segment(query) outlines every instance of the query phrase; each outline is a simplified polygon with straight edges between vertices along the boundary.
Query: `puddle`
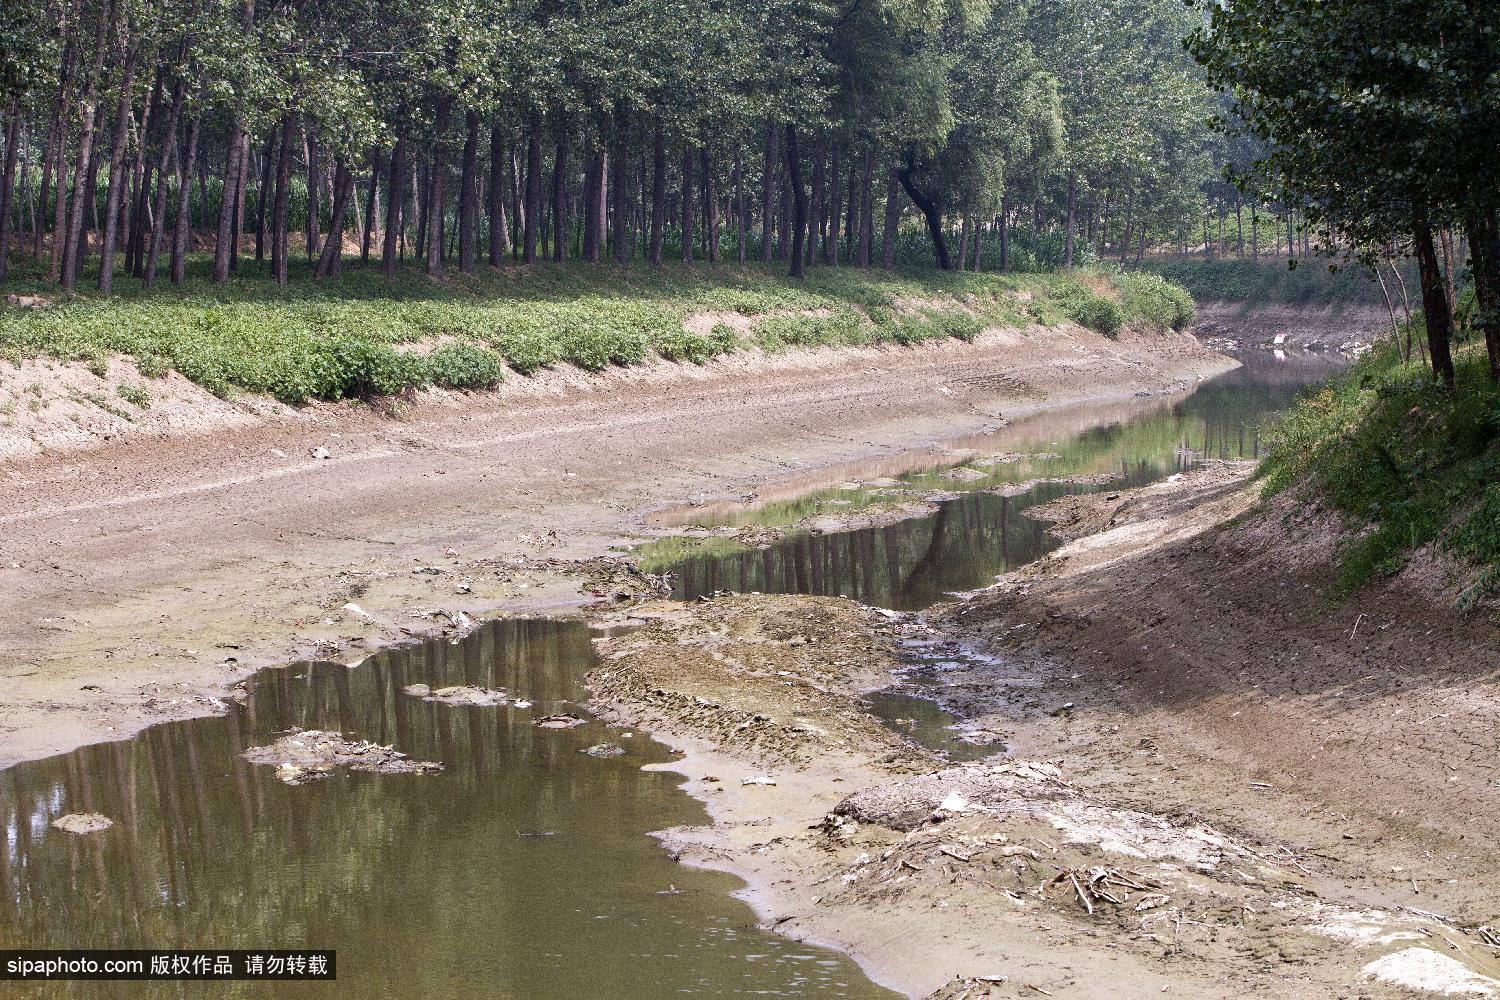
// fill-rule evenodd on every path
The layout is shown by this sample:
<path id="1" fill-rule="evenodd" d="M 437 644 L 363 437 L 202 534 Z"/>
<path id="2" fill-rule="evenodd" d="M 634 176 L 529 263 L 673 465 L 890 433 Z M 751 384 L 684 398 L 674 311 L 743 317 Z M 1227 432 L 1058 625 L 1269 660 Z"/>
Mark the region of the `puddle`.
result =
<path id="1" fill-rule="evenodd" d="M 954 762 L 983 759 L 1004 752 L 1003 743 L 966 739 L 966 731 L 960 718 L 944 710 L 935 700 L 897 690 L 882 690 L 866 694 L 865 701 L 871 713 L 891 727 L 921 746 L 941 753 Z"/>
<path id="2" fill-rule="evenodd" d="M 214 984 L 214 996 L 495 997 L 523 1000 L 686 995 L 887 998 L 849 959 L 756 929 L 751 909 L 730 896 L 739 880 L 678 865 L 648 834 L 650 830 L 708 819 L 699 804 L 677 788 L 678 776 L 639 769 L 673 757 L 665 746 L 592 720 L 565 730 L 540 730 L 531 720 L 562 712 L 583 713 L 582 675 L 593 660 L 589 632 L 579 623 L 538 620 L 493 622 L 457 644 L 441 641 L 377 655 L 356 668 L 309 662 L 255 675 L 250 701 L 225 717 L 154 726 L 136 738 L 19 766 L 0 774 L 0 948 L 73 947 L 338 948 L 338 984 Z M 342 772 L 296 787 L 239 755 L 293 727 L 344 732 L 446 766 L 437 774 L 379 775 Z M 451 707 L 400 693 L 415 683 L 502 688 L 531 707 Z M 78 982 L 37 988 L 48 996 L 200 995 L 201 986 Z M 79 837 L 49 826 L 61 814 L 93 812 L 112 818 L 111 829 Z M 578 752 L 605 742 L 626 748 L 622 756 L 597 758 Z"/>
<path id="3" fill-rule="evenodd" d="M 1336 370 L 1332 362 L 1311 362 L 1288 368 L 1256 355 L 1244 367 L 1206 382 L 1186 397 L 1160 398 L 1043 413 L 992 434 L 963 440 L 962 451 L 893 477 L 881 462 L 841 469 L 843 480 L 793 497 L 668 512 L 659 519 L 712 528 L 813 524 L 822 516 L 845 517 L 859 509 L 917 498 L 902 491 L 941 491 L 947 495 L 934 512 L 875 526 L 833 531 L 795 530 L 762 547 L 727 537 L 665 539 L 641 550 L 640 566 L 651 572 L 674 572 L 674 598 L 691 599 L 718 591 L 820 594 L 850 597 L 871 605 L 905 611 L 921 610 L 953 593 L 989 586 L 996 576 L 1040 558 L 1060 545 L 1044 523 L 1026 516 L 1026 509 L 1067 494 L 1143 486 L 1194 466 L 1204 459 L 1258 459 L 1264 422 L 1289 406 L 1301 389 Z M 1122 418 L 1100 424 L 1098 418 L 1118 412 Z"/>

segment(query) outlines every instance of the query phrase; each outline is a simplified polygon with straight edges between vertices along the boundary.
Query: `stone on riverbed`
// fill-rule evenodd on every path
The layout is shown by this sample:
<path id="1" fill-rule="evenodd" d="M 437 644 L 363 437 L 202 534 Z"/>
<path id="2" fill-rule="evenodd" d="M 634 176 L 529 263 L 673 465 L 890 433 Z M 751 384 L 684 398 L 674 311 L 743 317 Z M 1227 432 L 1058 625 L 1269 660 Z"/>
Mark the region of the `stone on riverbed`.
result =
<path id="1" fill-rule="evenodd" d="M 276 776 L 289 785 L 299 785 L 329 777 L 338 768 L 377 774 L 435 773 L 444 769 L 441 763 L 410 760 L 406 755 L 389 747 L 366 741 L 347 740 L 339 733 L 314 730 L 305 731 L 293 729 L 269 746 L 253 747 L 243 752 L 242 757 L 251 763 L 276 766 Z"/>
<path id="2" fill-rule="evenodd" d="M 505 691 L 472 686 L 450 686 L 434 690 L 424 684 L 414 684 L 403 688 L 404 693 L 431 702 L 454 706 L 491 707 L 505 704 L 507 696 Z"/>
<path id="3" fill-rule="evenodd" d="M 52 821 L 51 826 L 62 831 L 80 835 L 93 833 L 108 829 L 113 826 L 113 821 L 105 815 L 94 813 L 84 814 L 67 814 Z"/>

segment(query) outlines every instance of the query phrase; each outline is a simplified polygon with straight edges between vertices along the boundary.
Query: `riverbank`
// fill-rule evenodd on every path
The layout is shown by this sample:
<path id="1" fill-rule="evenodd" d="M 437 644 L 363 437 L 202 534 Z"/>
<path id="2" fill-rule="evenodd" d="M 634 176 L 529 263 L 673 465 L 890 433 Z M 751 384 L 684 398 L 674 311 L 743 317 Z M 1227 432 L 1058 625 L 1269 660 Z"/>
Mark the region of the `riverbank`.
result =
<path id="1" fill-rule="evenodd" d="M 639 630 L 605 640 L 591 685 L 599 710 L 623 724 L 644 726 L 686 755 L 671 766 L 709 806 L 715 825 L 665 831 L 664 842 L 685 860 L 742 876 L 766 927 L 851 951 L 874 979 L 909 996 L 1181 996 L 1215 998 L 1234 993 L 1293 998 L 1483 995 L 1500 987 L 1500 964 L 1487 932 L 1500 871 L 1488 824 L 1497 777 L 1473 752 L 1494 729 L 1500 693 L 1488 689 L 1482 651 L 1498 649 L 1496 631 L 1398 586 L 1343 610 L 1310 607 L 1312 581 L 1328 578 L 1328 518 L 1292 519 L 1279 508 L 1233 523 L 1255 501 L 1246 463 L 1215 464 L 1144 488 L 1065 497 L 1035 510 L 1075 540 L 984 593 L 922 615 L 897 615 L 834 598 L 745 594 L 635 608 Z M 891 686 L 939 702 L 976 738 L 1003 740 L 1004 757 L 954 766 L 911 740 L 908 720 L 877 726 L 862 695 Z M 1414 620 L 1398 621 L 1388 610 L 1399 601 Z"/>
<path id="2" fill-rule="evenodd" d="M 1234 364 L 1185 335 L 1122 333 L 1115 339 L 1069 325 L 986 331 L 970 344 L 952 337 L 907 347 L 828 348 L 733 356 L 700 366 L 668 363 L 513 381 L 528 393 L 481 395 L 428 391 L 393 409 L 331 404 L 197 434 L 129 437 L 96 448 L 9 459 L 0 473 L 0 582 L 9 598 L 0 618 L 5 697 L 0 705 L 0 765 L 129 734 L 153 722 L 218 712 L 236 682 L 258 667 L 316 656 L 353 660 L 416 635 L 462 630 L 466 618 L 550 609 L 648 588 L 610 550 L 658 535 L 641 518 L 663 504 L 738 498 L 770 479 L 953 440 L 1068 403 L 1115 399 L 1108 407 L 1149 404 Z"/>

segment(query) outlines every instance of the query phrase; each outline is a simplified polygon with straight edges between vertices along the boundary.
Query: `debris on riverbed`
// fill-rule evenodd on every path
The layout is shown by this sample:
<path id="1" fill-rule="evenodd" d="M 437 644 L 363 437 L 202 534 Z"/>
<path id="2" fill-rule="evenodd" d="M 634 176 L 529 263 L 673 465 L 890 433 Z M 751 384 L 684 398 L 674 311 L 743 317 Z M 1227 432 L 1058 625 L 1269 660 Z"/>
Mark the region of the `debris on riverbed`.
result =
<path id="1" fill-rule="evenodd" d="M 367 773 L 386 774 L 428 774 L 442 771 L 445 767 L 439 762 L 414 761 L 392 747 L 365 741 L 347 740 L 338 732 L 292 729 L 271 745 L 249 748 L 241 756 L 250 763 L 275 766 L 277 777 L 289 785 L 299 785 L 330 777 L 338 768 Z"/>
<path id="2" fill-rule="evenodd" d="M 492 707 L 505 704 L 507 700 L 507 693 L 503 690 L 496 690 L 473 686 L 450 686 L 434 690 L 425 684 L 418 683 L 402 688 L 405 694 L 430 702 L 453 706 L 474 707 Z"/>
<path id="3" fill-rule="evenodd" d="M 94 833 L 108 829 L 114 825 L 112 820 L 108 817 L 97 813 L 87 813 L 83 814 L 67 814 L 52 821 L 51 826 L 62 831 L 79 835 Z"/>
<path id="4" fill-rule="evenodd" d="M 600 743 L 579 750 L 579 752 L 594 758 L 610 758 L 624 755 L 626 751 L 618 745 L 607 743 Z"/>
<path id="5" fill-rule="evenodd" d="M 533 720 L 533 725 L 539 728 L 554 730 L 568 729 L 585 724 L 585 720 L 573 713 L 560 713 L 543 717 Z"/>

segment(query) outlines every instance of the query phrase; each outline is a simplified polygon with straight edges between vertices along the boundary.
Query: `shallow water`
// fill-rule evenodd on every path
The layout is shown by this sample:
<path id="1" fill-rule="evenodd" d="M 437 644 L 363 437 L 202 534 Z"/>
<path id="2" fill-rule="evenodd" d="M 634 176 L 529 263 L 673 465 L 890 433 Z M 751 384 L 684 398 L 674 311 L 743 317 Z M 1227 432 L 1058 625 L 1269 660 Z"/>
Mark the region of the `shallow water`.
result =
<path id="1" fill-rule="evenodd" d="M 0 775 L 0 947 L 338 948 L 337 984 L 56 983 L 34 991 L 49 996 L 295 995 L 360 997 L 655 998 L 671 995 L 890 998 L 845 957 L 758 930 L 750 908 L 730 896 L 739 880 L 677 865 L 647 832 L 676 824 L 706 822 L 703 808 L 676 787 L 681 777 L 640 768 L 673 757 L 667 747 L 594 721 L 566 731 L 539 730 L 530 719 L 559 711 L 580 711 L 587 698 L 580 678 L 591 662 L 590 632 L 581 624 L 540 620 L 493 623 L 455 644 L 442 640 L 379 655 L 356 668 L 314 662 L 259 673 L 249 703 L 225 717 L 157 726 L 134 739 L 15 767 Z M 431 776 L 344 774 L 298 788 L 282 784 L 270 767 L 249 765 L 238 754 L 291 727 L 344 731 L 448 766 Z M 529 708 L 447 708 L 400 693 L 414 682 L 499 687 L 535 703 Z M 79 838 L 48 826 L 61 813 L 101 811 L 117 824 L 104 832 Z M 606 740 L 627 748 L 625 756 L 598 760 L 577 751 Z"/>
<path id="2" fill-rule="evenodd" d="M 1067 494 L 1143 486 L 1196 466 L 1204 459 L 1252 459 L 1261 456 L 1264 423 L 1289 406 L 1303 387 L 1329 375 L 1336 366 L 1313 358 L 1293 367 L 1256 354 L 1242 368 L 1205 382 L 1188 396 L 1134 401 L 1121 419 L 1074 431 L 1079 414 L 1067 409 L 1041 413 L 995 434 L 965 440 L 964 451 L 890 479 L 878 467 L 844 470 L 853 478 L 839 485 L 764 504 L 719 505 L 712 510 L 678 511 L 664 520 L 708 526 L 789 525 L 810 517 L 846 515 L 868 505 L 903 499 L 902 490 L 956 493 L 933 513 L 880 526 L 830 532 L 796 530 L 762 549 L 727 539 L 669 540 L 646 552 L 644 566 L 674 572 L 674 597 L 687 600 L 718 591 L 816 594 L 851 597 L 867 604 L 906 611 L 923 609 L 953 593 L 989 586 L 997 575 L 1038 559 L 1062 544 L 1025 510 Z M 984 455 L 1019 454 L 1031 456 L 998 464 L 984 464 Z M 1108 478 L 1102 483 L 1040 481 L 1067 477 Z M 1014 490 L 1012 497 L 985 491 Z M 1098 416 L 1097 406 L 1082 413 Z"/>

